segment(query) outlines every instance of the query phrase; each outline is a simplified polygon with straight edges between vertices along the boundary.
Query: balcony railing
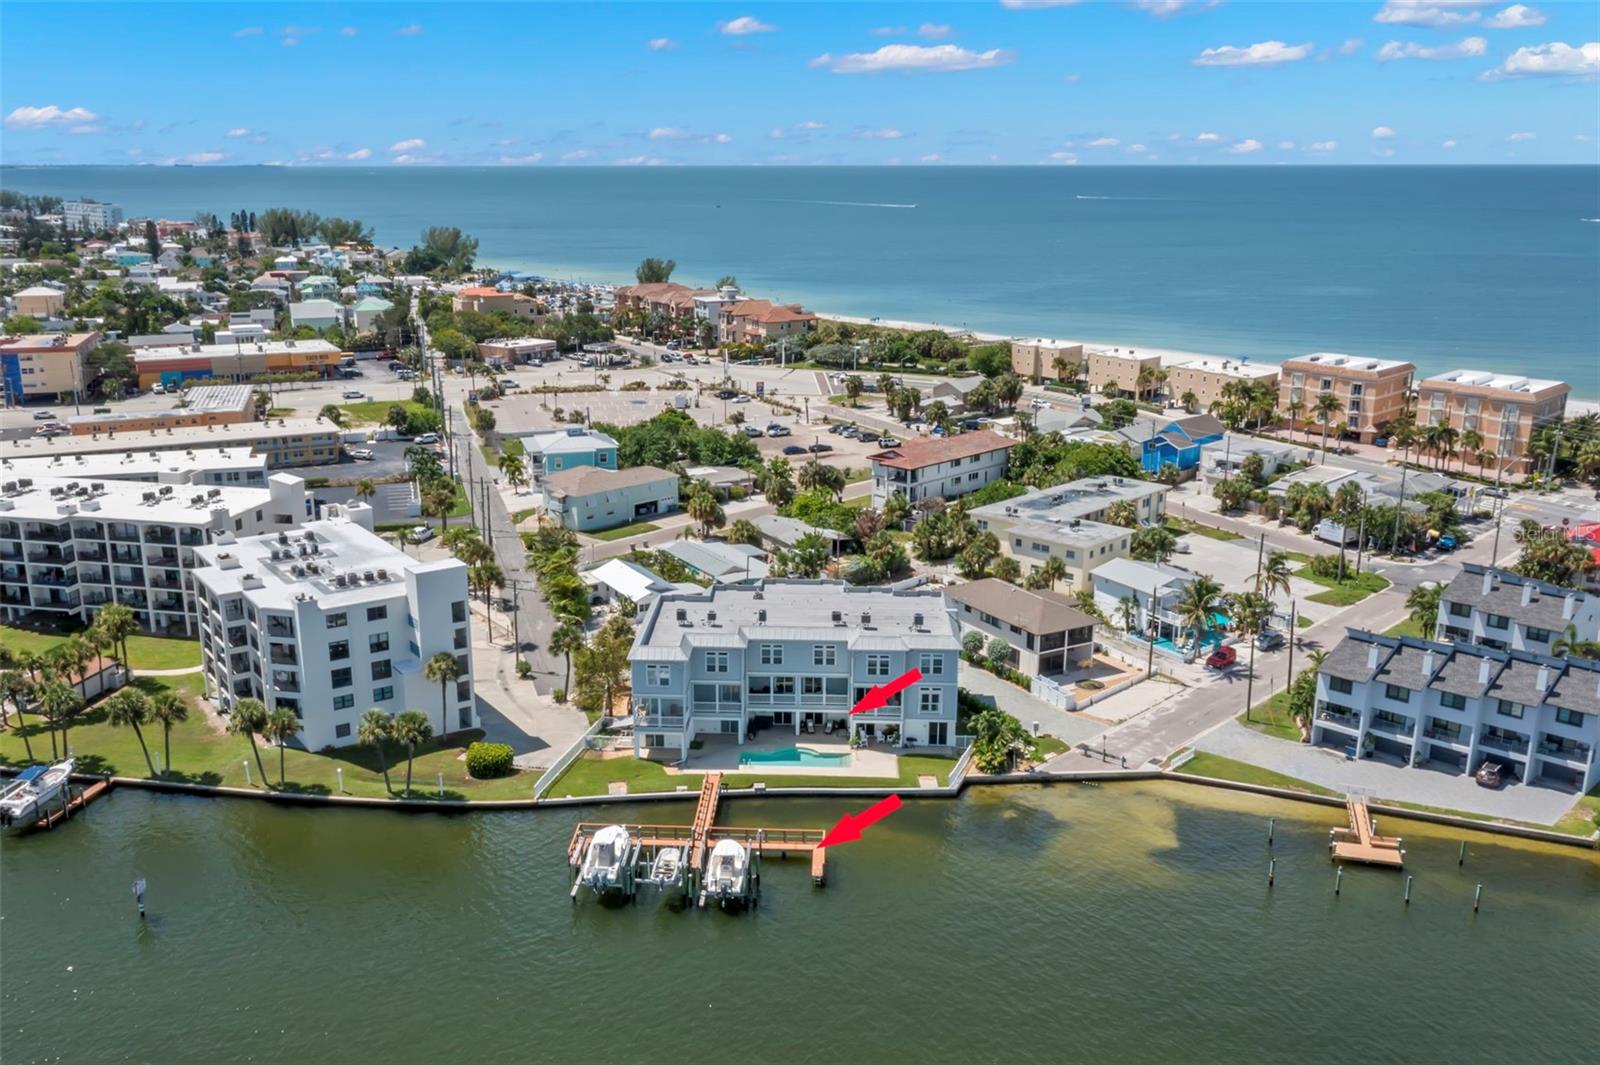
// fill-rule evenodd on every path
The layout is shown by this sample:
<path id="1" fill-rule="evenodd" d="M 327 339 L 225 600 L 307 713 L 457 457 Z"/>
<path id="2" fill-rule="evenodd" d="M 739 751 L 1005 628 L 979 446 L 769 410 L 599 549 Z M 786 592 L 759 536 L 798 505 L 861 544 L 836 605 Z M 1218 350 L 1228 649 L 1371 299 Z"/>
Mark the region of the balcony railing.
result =
<path id="1" fill-rule="evenodd" d="M 59 543 L 64 542 L 70 538 L 70 533 L 49 526 L 25 530 L 25 538 L 34 542 L 48 542 Z"/>
<path id="2" fill-rule="evenodd" d="M 176 544 L 177 540 L 176 534 L 170 528 L 158 527 L 150 527 L 145 530 L 144 539 L 145 543 L 164 544 Z"/>
<path id="3" fill-rule="evenodd" d="M 1398 722 L 1383 720 L 1375 718 L 1369 725 L 1369 731 L 1394 738 L 1410 739 L 1414 736 L 1415 728 L 1415 722 Z"/>
<path id="4" fill-rule="evenodd" d="M 1429 728 L 1424 730 L 1424 737 L 1430 740 L 1465 745 L 1468 740 L 1460 730 L 1448 730 Z"/>
<path id="5" fill-rule="evenodd" d="M 1317 721 L 1353 730 L 1359 729 L 1360 723 L 1360 717 L 1356 714 L 1328 707 L 1324 705 L 1318 708 L 1316 715 Z"/>
<path id="6" fill-rule="evenodd" d="M 1542 738 L 1538 744 L 1538 753 L 1545 756 L 1558 758 L 1570 762 L 1585 764 L 1589 763 L 1592 750 L 1588 744 L 1563 744 L 1552 742 L 1547 738 Z"/>
<path id="7" fill-rule="evenodd" d="M 297 665 L 297 654 L 293 647 L 288 648 L 277 646 L 272 646 L 269 657 L 273 663 L 278 664 Z"/>
<path id="8" fill-rule="evenodd" d="M 636 711 L 634 717 L 635 728 L 653 728 L 667 730 L 682 730 L 693 715 L 681 714 L 665 714 Z"/>
<path id="9" fill-rule="evenodd" d="M 1522 755 L 1527 753 L 1527 739 L 1523 737 L 1513 737 L 1498 735 L 1485 735 L 1479 737 L 1478 746 Z"/>

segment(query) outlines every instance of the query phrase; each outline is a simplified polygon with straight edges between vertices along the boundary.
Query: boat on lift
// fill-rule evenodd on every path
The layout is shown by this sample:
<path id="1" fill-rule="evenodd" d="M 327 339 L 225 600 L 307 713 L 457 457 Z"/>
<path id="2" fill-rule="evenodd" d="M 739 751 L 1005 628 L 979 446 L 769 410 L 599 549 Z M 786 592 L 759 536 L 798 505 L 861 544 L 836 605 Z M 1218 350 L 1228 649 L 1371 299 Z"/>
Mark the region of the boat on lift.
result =
<path id="1" fill-rule="evenodd" d="M 621 825 L 608 825 L 595 833 L 586 852 L 580 869 L 579 882 L 589 887 L 598 894 L 623 889 L 625 871 L 632 860 L 635 848 L 633 840 L 627 829 Z"/>
<path id="2" fill-rule="evenodd" d="M 35 825 L 51 804 L 58 801 L 69 782 L 75 759 L 69 758 L 49 766 L 37 765 L 25 769 L 0 792 L 0 832 L 13 833 L 22 831 Z"/>
<path id="3" fill-rule="evenodd" d="M 748 875 L 748 852 L 745 846 L 730 837 L 718 841 L 711 852 L 704 883 L 707 896 L 723 903 L 733 900 L 742 900 L 746 895 L 746 882 Z"/>
<path id="4" fill-rule="evenodd" d="M 680 878 L 683 865 L 682 851 L 675 847 L 668 847 L 659 852 L 652 863 L 649 876 L 650 882 L 659 885 L 676 883 Z"/>

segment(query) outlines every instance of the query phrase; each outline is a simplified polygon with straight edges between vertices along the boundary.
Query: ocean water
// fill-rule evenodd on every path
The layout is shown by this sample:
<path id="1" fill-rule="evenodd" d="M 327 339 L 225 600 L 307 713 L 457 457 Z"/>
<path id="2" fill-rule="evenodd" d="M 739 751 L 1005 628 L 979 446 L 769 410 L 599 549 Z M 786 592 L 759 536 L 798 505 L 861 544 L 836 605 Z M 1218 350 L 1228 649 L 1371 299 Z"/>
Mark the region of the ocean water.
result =
<path id="1" fill-rule="evenodd" d="M 428 224 L 456 225 L 479 238 L 481 262 L 565 276 L 624 282 L 645 255 L 676 259 L 676 280 L 705 285 L 731 272 L 749 292 L 835 313 L 954 324 L 1007 335 L 1044 335 L 1274 359 L 1323 349 L 1409 359 L 1425 374 L 1463 366 L 1567 379 L 1581 398 L 1600 399 L 1600 167 L 1373 167 L 819 168 L 0 168 L 5 188 L 112 200 L 132 214 L 188 218 L 201 208 L 219 213 L 281 205 L 362 218 L 385 244 L 410 244 Z"/>

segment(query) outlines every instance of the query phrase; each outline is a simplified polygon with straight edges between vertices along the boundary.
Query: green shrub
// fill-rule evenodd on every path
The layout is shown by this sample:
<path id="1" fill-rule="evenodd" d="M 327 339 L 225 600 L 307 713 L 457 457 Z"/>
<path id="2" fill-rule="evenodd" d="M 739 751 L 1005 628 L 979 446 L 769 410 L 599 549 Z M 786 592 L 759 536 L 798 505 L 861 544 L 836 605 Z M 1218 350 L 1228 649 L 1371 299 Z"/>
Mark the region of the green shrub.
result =
<path id="1" fill-rule="evenodd" d="M 516 673 L 519 678 L 525 678 L 531 675 L 532 671 L 531 663 L 524 659 L 518 658 L 516 666 Z"/>
<path id="2" fill-rule="evenodd" d="M 505 776 L 512 772 L 514 752 L 510 746 L 502 743 L 476 742 L 469 745 L 466 755 L 466 763 L 470 777 L 481 780 Z"/>
<path id="3" fill-rule="evenodd" d="M 1336 555 L 1327 554 L 1314 556 L 1307 567 L 1312 575 L 1326 579 L 1342 580 L 1341 567 L 1341 559 Z"/>
<path id="4" fill-rule="evenodd" d="M 558 688 L 553 691 L 552 696 L 555 702 L 559 704 L 564 704 L 567 700 L 567 692 L 565 688 Z"/>

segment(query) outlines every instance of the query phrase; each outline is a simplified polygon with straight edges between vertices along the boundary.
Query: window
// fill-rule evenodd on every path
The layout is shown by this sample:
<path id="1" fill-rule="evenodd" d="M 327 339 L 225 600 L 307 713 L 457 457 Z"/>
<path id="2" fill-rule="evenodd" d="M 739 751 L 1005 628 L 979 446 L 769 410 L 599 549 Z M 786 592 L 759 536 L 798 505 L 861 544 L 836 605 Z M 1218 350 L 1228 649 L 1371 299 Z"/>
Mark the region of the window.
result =
<path id="1" fill-rule="evenodd" d="M 1584 725 L 1585 717 L 1583 713 L 1563 708 L 1557 708 L 1555 718 L 1558 723 L 1580 728 Z"/>
<path id="2" fill-rule="evenodd" d="M 707 673 L 725 674 L 729 672 L 729 654 L 725 651 L 705 652 L 705 669 Z"/>
<path id="3" fill-rule="evenodd" d="M 458 624 L 467 621 L 467 606 L 465 601 L 456 601 L 451 604 L 452 622 Z"/>
<path id="4" fill-rule="evenodd" d="M 1524 708 L 1516 703 L 1503 699 L 1499 699 L 1497 707 L 1497 713 L 1501 715 L 1521 719 L 1524 715 Z"/>
<path id="5" fill-rule="evenodd" d="M 388 633 L 376 633 L 369 635 L 369 652 L 383 652 L 388 651 L 390 646 Z"/>
<path id="6" fill-rule="evenodd" d="M 331 687 L 336 688 L 350 687 L 352 683 L 352 671 L 347 667 L 333 670 L 331 674 Z"/>
<path id="7" fill-rule="evenodd" d="M 344 710 L 353 708 L 354 699 L 353 695 L 337 695 L 333 701 L 333 710 Z"/>
<path id="8" fill-rule="evenodd" d="M 1403 702 L 1408 702 L 1411 692 L 1409 689 L 1393 684 L 1386 684 L 1385 689 L 1385 693 L 1386 697 L 1392 700 Z"/>
<path id="9" fill-rule="evenodd" d="M 369 622 L 383 620 L 387 618 L 387 605 L 380 605 L 367 608 L 366 617 Z"/>
<path id="10" fill-rule="evenodd" d="M 335 734 L 337 738 L 348 738 L 351 733 L 351 726 L 347 723 L 343 723 L 335 726 Z"/>
<path id="11" fill-rule="evenodd" d="M 326 628 L 332 629 L 345 627 L 348 621 L 346 612 L 338 612 L 326 615 L 325 622 Z"/>
<path id="12" fill-rule="evenodd" d="M 795 692 L 795 678 L 791 677 L 777 677 L 773 678 L 774 694 L 779 695 L 793 695 Z"/>
<path id="13" fill-rule="evenodd" d="M 967 476 L 967 480 L 970 482 L 979 480 L 980 472 L 970 472 Z"/>
<path id="14" fill-rule="evenodd" d="M 1506 616 L 1491 614 L 1487 616 L 1486 623 L 1489 628 L 1504 630 L 1508 628 L 1510 619 Z"/>
<path id="15" fill-rule="evenodd" d="M 753 676 L 748 678 L 747 685 L 748 693 L 755 695 L 770 695 L 772 690 L 771 677 L 761 677 Z"/>
<path id="16" fill-rule="evenodd" d="M 391 685 L 382 687 L 374 688 L 372 692 L 372 701 L 376 703 L 384 702 L 392 700 L 394 696 L 394 689 Z"/>
<path id="17" fill-rule="evenodd" d="M 926 676 L 938 676 L 943 674 L 944 659 L 942 655 L 934 654 L 921 654 L 919 658 L 919 669 Z"/>
<path id="18" fill-rule="evenodd" d="M 920 691 L 919 704 L 919 712 L 928 715 L 938 715 L 942 709 L 942 692 L 937 689 L 924 689 Z"/>
<path id="19" fill-rule="evenodd" d="M 772 665 L 783 664 L 783 648 L 781 644 L 769 643 L 759 645 L 759 662 L 763 665 Z"/>
<path id="20" fill-rule="evenodd" d="M 1529 627 L 1526 631 L 1526 637 L 1529 641 L 1540 642 L 1550 642 L 1554 634 L 1549 630 L 1533 627 Z"/>
<path id="21" fill-rule="evenodd" d="M 836 647 L 832 645 L 813 645 L 813 664 L 817 666 L 836 666 Z"/>
<path id="22" fill-rule="evenodd" d="M 1455 603 L 1453 602 L 1449 604 L 1449 615 L 1456 617 L 1470 617 L 1472 612 L 1471 605 L 1464 603 Z"/>
<path id="23" fill-rule="evenodd" d="M 371 680 L 378 680 L 389 679 L 392 675 L 392 670 L 391 663 L 389 659 L 374 660 L 371 664 Z"/>
<path id="24" fill-rule="evenodd" d="M 348 641 L 341 640 L 330 643 L 329 648 L 329 660 L 341 660 L 349 658 L 349 646 Z"/>
<path id="25" fill-rule="evenodd" d="M 1465 708 L 1466 701 L 1464 696 L 1456 693 L 1448 692 L 1441 692 L 1440 699 L 1442 705 L 1452 709 L 1461 710 Z"/>
<path id="26" fill-rule="evenodd" d="M 670 682 L 671 674 L 670 665 L 665 663 L 647 663 L 645 671 L 646 684 L 650 686 L 667 686 Z"/>
<path id="27" fill-rule="evenodd" d="M 807 676 L 801 678 L 801 693 L 805 695 L 821 695 L 823 692 L 823 678 L 819 676 Z"/>
<path id="28" fill-rule="evenodd" d="M 866 675 L 870 677 L 888 677 L 890 672 L 890 660 L 888 655 L 873 654 L 866 657 Z"/>

